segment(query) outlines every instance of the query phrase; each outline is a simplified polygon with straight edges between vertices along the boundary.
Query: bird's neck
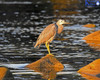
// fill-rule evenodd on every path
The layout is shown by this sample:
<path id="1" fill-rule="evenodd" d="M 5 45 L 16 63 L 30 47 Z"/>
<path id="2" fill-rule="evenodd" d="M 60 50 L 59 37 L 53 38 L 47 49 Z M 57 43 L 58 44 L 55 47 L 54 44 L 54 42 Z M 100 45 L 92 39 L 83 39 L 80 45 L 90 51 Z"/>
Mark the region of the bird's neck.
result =
<path id="1" fill-rule="evenodd" d="M 58 27 L 58 34 L 60 34 L 63 30 L 63 25 L 61 23 L 61 25 L 56 23 Z"/>

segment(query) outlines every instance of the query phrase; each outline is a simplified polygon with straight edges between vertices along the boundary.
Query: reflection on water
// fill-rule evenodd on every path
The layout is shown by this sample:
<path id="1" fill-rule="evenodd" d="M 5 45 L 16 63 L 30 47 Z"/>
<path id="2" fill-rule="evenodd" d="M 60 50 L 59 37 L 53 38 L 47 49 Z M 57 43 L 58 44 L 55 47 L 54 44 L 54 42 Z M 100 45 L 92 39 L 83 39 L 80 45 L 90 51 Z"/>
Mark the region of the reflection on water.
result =
<path id="1" fill-rule="evenodd" d="M 80 7 L 78 5 L 81 3 L 77 0 L 61 0 L 55 1 L 57 0 L 52 0 L 50 1 L 54 4 L 53 7 L 54 13 L 57 17 L 63 15 L 68 15 L 77 14 L 79 12 L 76 11 L 74 11 Z M 73 5 L 73 6 L 72 7 L 72 5 Z"/>
<path id="2" fill-rule="evenodd" d="M 80 75 L 88 80 L 100 80 L 100 78 L 95 76 L 83 74 Z"/>
<path id="3" fill-rule="evenodd" d="M 7 70 L 7 68 L 1 67 L 0 68 L 0 80 L 2 80 L 6 74 Z"/>
<path id="4" fill-rule="evenodd" d="M 53 22 L 54 23 L 59 18 L 64 18 L 65 20 L 73 23 L 73 25 L 65 26 L 63 31 L 60 36 L 56 38 L 50 46 L 51 51 L 59 61 L 63 64 L 65 68 L 60 72 L 57 73 L 57 75 L 56 79 L 59 80 L 75 80 L 73 79 L 80 80 L 85 80 L 80 75 L 76 73 L 77 70 L 95 59 L 100 58 L 100 52 L 93 49 L 86 44 L 82 38 L 91 33 L 91 28 L 82 27 L 82 25 L 89 23 L 95 24 L 97 26 L 94 30 L 100 30 L 100 18 L 99 9 L 90 9 L 84 8 L 83 2 L 82 1 L 74 0 L 67 0 L 66 4 L 64 4 L 64 0 L 46 0 L 40 1 L 42 0 L 36 0 L 32 1 L 30 0 L 31 4 L 16 4 L 11 3 L 12 0 L 10 0 L 10 5 L 5 3 L 0 5 L 0 62 L 1 66 L 8 66 L 13 75 L 15 80 L 33 80 L 41 79 L 41 77 L 38 72 L 33 72 L 33 70 L 29 70 L 25 68 L 21 68 L 21 67 L 27 65 L 25 64 L 31 63 L 38 60 L 47 54 L 47 51 L 44 44 L 39 48 L 41 49 L 35 49 L 33 46 L 38 36 L 43 29 L 49 24 Z M 81 11 L 81 7 L 82 5 L 83 9 Z M 19 0 L 22 1 L 23 3 L 23 0 Z M 6 2 L 6 0 L 3 1 Z M 61 5 L 61 7 L 58 6 Z"/>
<path id="5" fill-rule="evenodd" d="M 6 79 L 14 80 L 14 79 L 11 72 L 10 72 L 8 68 L 4 67 L 0 67 L 0 80 L 8 80 Z"/>

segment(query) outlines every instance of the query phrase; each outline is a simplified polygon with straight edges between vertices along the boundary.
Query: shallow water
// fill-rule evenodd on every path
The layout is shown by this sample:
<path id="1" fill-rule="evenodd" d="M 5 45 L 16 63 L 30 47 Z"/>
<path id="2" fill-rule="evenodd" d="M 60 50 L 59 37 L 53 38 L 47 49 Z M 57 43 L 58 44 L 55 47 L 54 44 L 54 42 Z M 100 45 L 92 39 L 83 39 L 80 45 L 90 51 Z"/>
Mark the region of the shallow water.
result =
<path id="1" fill-rule="evenodd" d="M 48 53 L 46 48 L 45 45 L 41 45 L 40 49 L 36 48 L 33 47 L 38 36 L 45 27 L 49 24 L 56 21 L 57 19 L 62 18 L 74 24 L 70 25 L 64 25 L 64 29 L 62 33 L 57 37 L 55 39 L 50 45 L 50 47 L 51 53 L 55 55 L 55 56 L 64 66 L 65 67 L 63 71 L 57 73 L 57 77 L 53 80 L 86 80 L 79 75 L 76 71 L 80 69 L 82 67 L 86 65 L 96 59 L 100 57 L 99 52 L 100 54 L 100 51 L 96 50 L 92 48 L 87 44 L 85 42 L 82 38 L 91 33 L 97 30 L 100 30 L 100 17 L 99 9 L 88 9 L 83 7 L 81 10 L 81 7 L 79 8 L 80 5 L 77 6 L 78 3 L 74 3 L 77 5 L 72 5 L 75 7 L 67 8 L 65 7 L 61 9 L 58 8 L 58 11 L 55 7 L 57 3 L 53 2 L 53 0 L 45 2 L 45 0 L 44 1 L 44 2 L 39 1 L 35 2 L 36 3 L 32 2 L 24 3 L 23 2 L 19 3 L 10 2 L 9 4 L 3 3 L 1 3 L 0 8 L 0 56 L 0 62 L 1 66 L 5 66 L 9 68 L 13 75 L 15 80 L 45 80 L 38 74 L 41 74 L 33 71 L 34 70 L 29 70 L 23 67 L 26 65 L 39 59 L 43 57 Z M 96 24 L 97 27 L 95 28 L 86 28 L 81 26 L 88 23 L 92 23 Z M 74 8 L 74 12 L 72 14 L 71 10 L 73 10 Z M 2 8 L 3 6 L 3 10 Z"/>

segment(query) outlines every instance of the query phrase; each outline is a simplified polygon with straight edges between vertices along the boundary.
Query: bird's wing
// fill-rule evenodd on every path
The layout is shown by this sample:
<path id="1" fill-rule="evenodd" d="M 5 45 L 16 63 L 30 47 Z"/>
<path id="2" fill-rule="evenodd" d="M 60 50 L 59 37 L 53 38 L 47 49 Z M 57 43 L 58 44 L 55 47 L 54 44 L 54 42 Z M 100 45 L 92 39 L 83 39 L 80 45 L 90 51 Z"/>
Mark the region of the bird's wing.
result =
<path id="1" fill-rule="evenodd" d="M 47 26 L 41 33 L 38 38 L 36 43 L 40 44 L 45 42 L 49 40 L 51 37 L 55 36 L 56 32 L 56 28 L 54 24 L 51 24 Z"/>

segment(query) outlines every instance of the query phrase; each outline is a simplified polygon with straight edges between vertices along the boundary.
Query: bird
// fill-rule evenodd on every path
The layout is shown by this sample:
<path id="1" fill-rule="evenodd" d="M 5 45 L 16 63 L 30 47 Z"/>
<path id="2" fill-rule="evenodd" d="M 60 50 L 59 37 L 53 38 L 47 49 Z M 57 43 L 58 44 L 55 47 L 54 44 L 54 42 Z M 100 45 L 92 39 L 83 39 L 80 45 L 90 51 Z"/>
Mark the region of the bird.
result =
<path id="1" fill-rule="evenodd" d="M 55 23 L 53 23 L 49 25 L 42 31 L 37 39 L 36 43 L 34 47 L 35 49 L 38 45 L 40 47 L 41 44 L 45 44 L 45 45 L 47 48 L 49 55 L 52 55 L 50 51 L 49 44 L 51 42 L 52 42 L 56 35 L 61 33 L 63 30 L 63 24 L 70 24 L 70 23 L 65 21 L 65 20 L 60 19 Z"/>

